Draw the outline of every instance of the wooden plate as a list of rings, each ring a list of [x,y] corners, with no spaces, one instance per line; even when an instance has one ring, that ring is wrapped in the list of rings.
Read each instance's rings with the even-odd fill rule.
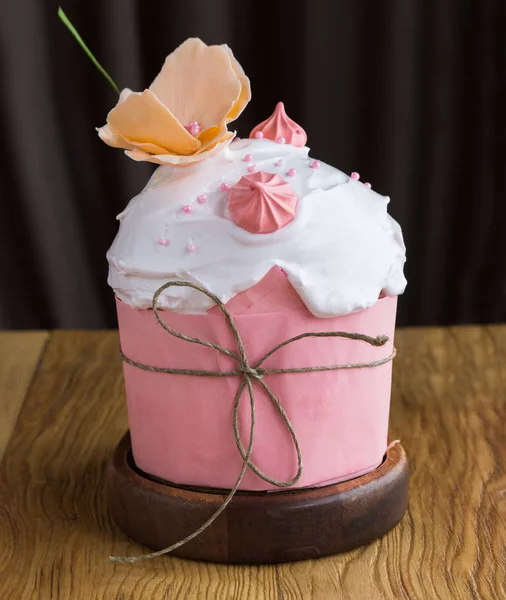
[[[399,443],[388,450],[382,465],[372,472],[352,480],[324,487],[273,492],[238,492],[223,514],[197,538],[177,549],[173,554],[181,557],[225,563],[272,563],[316,558],[349,550],[368,543],[386,533],[400,521],[407,509],[408,493],[408,465],[405,451]],[[107,491],[110,510],[114,520],[129,537],[151,549],[158,550],[179,541],[202,525],[224,501],[227,492],[206,488],[191,488],[157,480],[139,470],[132,459],[130,437],[128,432],[117,446],[108,468]]]

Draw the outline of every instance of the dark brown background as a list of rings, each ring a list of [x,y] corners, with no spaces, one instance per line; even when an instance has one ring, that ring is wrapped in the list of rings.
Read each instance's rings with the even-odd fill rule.
[[[251,78],[254,98],[237,124],[240,136],[270,114],[277,100],[284,100],[290,115],[305,127],[313,154],[347,172],[356,170],[380,192],[392,196],[390,212],[402,225],[408,249],[408,289],[400,303],[399,324],[422,324],[506,321],[506,202],[504,169],[506,153],[506,2],[502,0],[357,0],[257,1],[227,0],[64,0],[63,8],[120,87],[147,88],[168,53],[188,36],[198,36],[208,43],[228,43]],[[56,17],[57,2],[45,0],[2,0],[0,14],[0,165],[0,327],[113,327],[115,322],[112,294],[106,284],[107,268],[104,255],[117,230],[116,214],[144,185],[152,166],[136,163],[98,140],[94,127],[101,125],[117,98]]]

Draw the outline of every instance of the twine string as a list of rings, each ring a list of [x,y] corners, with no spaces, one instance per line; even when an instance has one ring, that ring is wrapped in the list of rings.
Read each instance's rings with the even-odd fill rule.
[[[218,377],[241,376],[242,380],[234,397],[233,414],[233,430],[234,440],[243,461],[242,466],[234,485],[224,501],[205,523],[195,531],[183,539],[168,547],[148,554],[126,557],[110,557],[111,562],[131,563],[152,558],[169,553],[195,538],[212,524],[223,512],[233,499],[248,468],[266,482],[280,488],[290,487],[299,481],[303,470],[302,454],[297,436],[286,412],[278,399],[263,379],[265,375],[329,371],[348,369],[372,368],[390,362],[396,354],[395,347],[388,357],[369,362],[309,367],[279,368],[263,368],[263,363],[274,354],[287,345],[306,338],[343,338],[364,342],[375,347],[383,347],[390,339],[385,335],[373,337],[358,333],[340,331],[330,332],[307,332],[288,339],[274,347],[252,366],[249,363],[241,336],[229,311],[217,296],[201,285],[187,281],[169,281],[160,287],[153,296],[152,307],[157,322],[167,333],[181,340],[211,348],[235,360],[238,365],[236,369],[225,371],[213,371],[197,369],[179,369],[153,366],[132,360],[119,349],[124,362],[142,370],[176,375],[180,374],[204,377]],[[158,299],[165,290],[172,287],[185,287],[194,289],[208,296],[221,310],[232,332],[238,351],[232,350],[206,340],[189,336],[175,330],[165,323],[159,312]],[[297,471],[290,480],[277,480],[261,470],[251,458],[255,436],[256,414],[253,380],[262,387],[289,433],[297,456]],[[244,447],[240,432],[239,407],[246,388],[248,393],[250,409],[250,424],[247,448]]]

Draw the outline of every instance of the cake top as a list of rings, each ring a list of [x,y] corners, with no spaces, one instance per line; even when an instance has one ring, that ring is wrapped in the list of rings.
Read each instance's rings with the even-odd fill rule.
[[[110,267],[109,282],[120,299],[137,308],[150,308],[154,292],[168,280],[187,280],[202,284],[226,303],[237,294],[254,286],[276,265],[281,268],[310,311],[319,318],[341,315],[372,306],[381,294],[399,295],[407,285],[403,273],[405,250],[400,227],[387,213],[388,198],[373,191],[368,184],[361,183],[356,173],[349,175],[310,157],[303,128],[289,118],[280,102],[271,117],[253,129],[249,139],[237,140],[227,126],[244,109],[250,97],[249,81],[227,46],[207,46],[199,40],[188,40],[167,58],[161,72],[147,91],[140,93],[124,90],[116,107],[109,113],[107,125],[99,130],[100,137],[110,145],[124,148],[131,158],[160,164],[143,191],[119,214],[120,230],[107,255]],[[189,288],[169,288],[159,301],[166,309],[190,313],[206,312],[211,306],[209,298]]]

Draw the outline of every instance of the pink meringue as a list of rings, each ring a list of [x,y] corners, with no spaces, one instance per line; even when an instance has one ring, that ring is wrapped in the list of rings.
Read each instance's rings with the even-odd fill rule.
[[[282,228],[292,221],[296,213],[298,199],[289,183],[278,175],[260,171],[250,175],[243,176],[235,185],[230,188],[229,209],[232,220],[243,229],[256,234],[272,233]]]
[[[304,130],[295,122],[287,116],[283,102],[278,102],[274,112],[269,118],[255,127],[251,132],[249,137],[257,139],[261,137],[280,143],[290,144],[297,147],[304,147],[307,141],[307,136]]]

